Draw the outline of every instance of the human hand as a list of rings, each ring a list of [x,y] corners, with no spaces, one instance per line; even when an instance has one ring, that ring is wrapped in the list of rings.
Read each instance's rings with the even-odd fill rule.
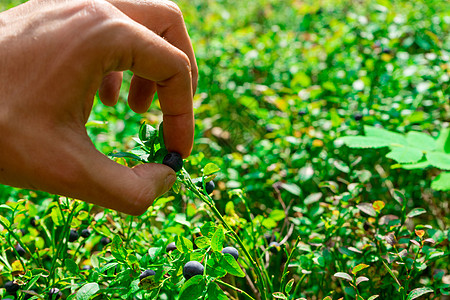
[[[173,170],[163,164],[146,164],[130,168],[117,164],[96,150],[86,132],[85,125],[91,111],[93,100],[97,90],[103,103],[111,106],[116,104],[122,79],[121,71],[130,70],[134,73],[128,99],[129,106],[137,113],[145,112],[150,106],[154,93],[158,93],[163,114],[165,143],[169,151],[176,151],[187,157],[192,150],[194,126],[192,98],[196,88],[197,68],[191,43],[180,10],[170,1],[82,0],[32,0],[0,14],[0,183],[18,187],[37,189],[86,201],[133,215],[142,214],[155,199],[171,187],[176,178]]]

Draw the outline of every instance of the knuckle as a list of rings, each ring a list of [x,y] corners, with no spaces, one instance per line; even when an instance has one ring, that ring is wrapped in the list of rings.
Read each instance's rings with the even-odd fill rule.
[[[182,17],[182,12],[180,8],[175,2],[167,0],[168,1],[164,1],[164,4],[168,11],[168,13],[172,15],[172,16],[177,18]]]

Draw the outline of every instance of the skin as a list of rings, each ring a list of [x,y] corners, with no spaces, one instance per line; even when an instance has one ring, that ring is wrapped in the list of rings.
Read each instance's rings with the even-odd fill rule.
[[[133,74],[128,100],[130,108],[137,113],[147,112],[156,91],[159,97],[163,114],[165,143],[169,151],[179,152],[185,159],[192,151],[194,130],[193,101],[198,75],[193,49],[179,8],[170,1],[134,0],[32,0],[0,14],[0,183],[18,187],[40,190],[82,200],[133,215],[139,215],[145,212],[155,199],[170,189],[176,178],[172,169],[162,164],[146,164],[130,168],[117,164],[96,150],[85,129],[97,89],[104,105],[112,106],[117,103],[123,70],[131,70]]]

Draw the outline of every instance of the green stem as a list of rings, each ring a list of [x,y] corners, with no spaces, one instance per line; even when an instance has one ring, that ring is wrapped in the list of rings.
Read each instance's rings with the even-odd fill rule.
[[[298,244],[300,240],[300,236],[299,238],[298,236],[295,244],[286,262],[283,270],[283,274],[281,280],[280,292],[283,292],[285,289],[285,284],[286,286],[285,279],[288,272],[288,269],[289,263]]]
[[[244,291],[238,288],[223,281],[219,279],[216,279],[215,281],[220,284],[234,290],[235,291],[247,297],[248,299],[255,300],[254,298],[249,295]]]
[[[267,299],[265,292],[267,291],[266,283],[263,278],[260,266],[255,262],[245,246],[242,241],[237,234],[226,221],[217,209],[214,204],[213,200],[207,194],[206,196],[198,191],[197,187],[195,186],[186,170],[182,169],[182,173],[184,176],[183,182],[187,187],[189,189],[205,203],[209,206],[211,210],[214,214],[221,222],[226,229],[232,234],[236,241],[243,250],[245,255],[256,272],[259,282],[257,282],[260,289],[260,293],[263,300]]]

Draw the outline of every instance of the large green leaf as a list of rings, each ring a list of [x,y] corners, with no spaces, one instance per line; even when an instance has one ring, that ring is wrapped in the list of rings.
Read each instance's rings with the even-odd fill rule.
[[[384,141],[391,143],[396,144],[406,145],[407,143],[406,138],[402,134],[395,132],[389,131],[385,129],[375,127],[366,125],[364,128],[365,135],[368,137],[380,138]]]
[[[425,294],[429,293],[434,292],[433,289],[426,287],[422,287],[424,288],[417,288],[411,291],[408,295],[407,300],[412,300],[417,298]]]
[[[382,138],[377,137],[355,136],[347,136],[339,139],[338,140],[342,141],[344,144],[351,148],[381,148],[389,146],[392,143]]]
[[[184,253],[188,253],[192,251],[193,249],[193,243],[189,240],[184,237],[180,236],[177,236],[175,241],[176,247],[180,252]]]
[[[423,156],[423,152],[419,149],[411,147],[394,147],[391,152],[390,152],[385,156],[396,161],[399,163],[415,163],[419,161],[422,157]]]
[[[450,172],[442,172],[432,181],[431,188],[435,190],[442,191],[450,191]]]
[[[81,287],[76,294],[76,300],[88,300],[100,290],[99,285],[96,283],[88,283]]]
[[[227,300],[229,299],[226,295],[215,282],[211,282],[208,287],[208,293],[207,291],[208,297],[208,299],[223,300]]]
[[[201,275],[196,275],[186,281],[180,291],[179,298],[179,299],[188,300],[193,300],[199,298],[202,294],[205,287],[205,280],[203,276]]]
[[[244,273],[239,265],[235,259],[231,254],[226,253],[223,257],[222,266],[229,274],[239,277],[245,277],[245,273]]]
[[[441,152],[428,152],[426,155],[428,162],[435,167],[441,169],[446,170],[450,170],[450,154],[448,154]]]
[[[412,131],[411,131],[406,134],[406,137],[408,144],[419,149],[429,151],[436,149],[436,142],[434,138],[429,135],[422,132]]]

